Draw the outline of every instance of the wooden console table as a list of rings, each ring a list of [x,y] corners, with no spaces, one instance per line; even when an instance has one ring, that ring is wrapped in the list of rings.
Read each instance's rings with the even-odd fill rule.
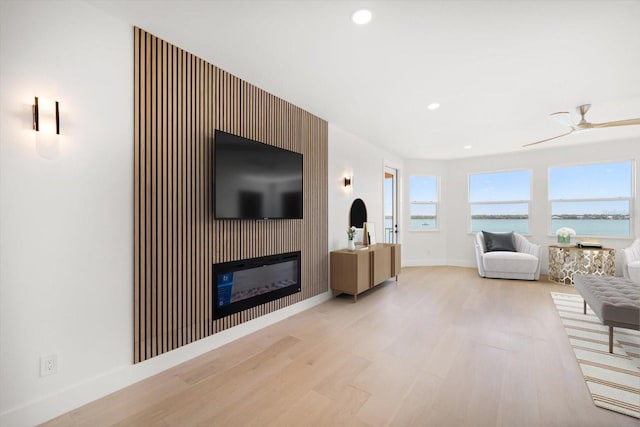
[[[615,249],[607,248],[579,248],[572,246],[549,245],[549,280],[561,284],[573,284],[573,274],[589,274],[605,276],[615,276]]]
[[[397,280],[401,267],[400,261],[401,255],[401,249],[399,244],[390,244],[383,243],[369,246],[365,249],[347,250],[339,250],[330,252],[330,278],[332,290],[352,295],[355,303],[357,300],[357,295],[376,286],[394,276]]]

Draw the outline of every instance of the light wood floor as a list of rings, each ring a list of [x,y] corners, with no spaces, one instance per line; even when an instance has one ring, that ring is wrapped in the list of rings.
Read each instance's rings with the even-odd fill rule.
[[[404,268],[398,283],[391,281],[353,300],[344,295],[71,412],[49,422],[47,426],[101,425],[176,426],[200,425],[215,426],[518,426],[638,426],[638,420],[594,406],[548,292],[553,291],[572,293],[574,288],[549,283],[483,279],[472,269],[450,267]]]

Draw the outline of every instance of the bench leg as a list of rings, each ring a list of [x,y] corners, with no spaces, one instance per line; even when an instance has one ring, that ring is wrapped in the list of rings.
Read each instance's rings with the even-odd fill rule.
[[[587,315],[586,314],[587,304],[585,299],[584,301],[583,299],[583,314]]]
[[[609,326],[609,353],[613,353],[613,326]]]

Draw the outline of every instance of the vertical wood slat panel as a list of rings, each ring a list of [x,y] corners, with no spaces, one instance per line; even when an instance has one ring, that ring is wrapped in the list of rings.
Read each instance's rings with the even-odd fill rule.
[[[133,278],[134,286],[134,361],[141,360],[140,347],[141,334],[140,333],[140,291],[141,281],[140,279],[142,263],[140,256],[141,249],[140,244],[141,243],[140,220],[141,213],[140,192],[140,180],[136,179],[134,183],[134,274]],[[140,167],[140,110],[140,75],[141,71],[140,56],[140,30],[136,28],[134,31],[134,112],[135,116],[134,123],[134,176],[137,178],[141,176]]]
[[[327,123],[320,119],[186,52],[135,27],[134,34],[134,264],[134,361],[138,362],[327,291]],[[279,221],[214,221],[213,216],[213,137],[215,128],[301,153],[304,157],[304,219]],[[302,251],[302,292],[220,319],[213,321],[212,267],[213,263],[295,251]]]
[[[143,188],[145,195],[145,243],[146,249],[144,254],[145,258],[145,284],[144,289],[145,295],[144,314],[145,312],[144,359],[151,357],[151,315],[150,311],[151,307],[151,285],[152,279],[151,275],[152,267],[151,256],[152,252],[151,235],[151,194],[152,196],[151,185],[152,180],[151,173],[151,143],[150,130],[151,114],[150,110],[151,104],[151,82],[150,77],[151,71],[151,54],[150,50],[151,40],[151,34],[145,34],[145,85],[145,123],[144,121],[145,133],[144,147],[145,153],[145,180]]]

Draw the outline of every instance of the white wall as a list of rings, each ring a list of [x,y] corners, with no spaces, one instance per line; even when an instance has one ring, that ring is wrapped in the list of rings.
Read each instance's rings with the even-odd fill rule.
[[[374,222],[380,237],[384,226],[383,196],[384,192],[384,167],[388,166],[398,169],[402,172],[403,164],[401,159],[337,127],[329,124],[329,149],[328,153],[329,163],[328,175],[329,179],[329,217],[328,221],[329,235],[329,251],[346,248],[347,242],[347,236],[346,232],[349,225],[349,215],[351,204],[355,199],[360,198],[364,201],[367,209],[368,221]],[[351,190],[345,189],[343,180],[345,176],[353,176],[353,185]]]
[[[0,349],[0,414],[120,366],[132,363],[132,314],[132,133],[132,29],[77,2],[28,2],[0,2],[0,92],[1,96],[0,161],[0,327],[2,342]],[[62,135],[59,154],[51,159],[40,157],[30,125],[33,96],[48,97],[60,101]],[[39,378],[39,356],[58,353],[60,374]]]

